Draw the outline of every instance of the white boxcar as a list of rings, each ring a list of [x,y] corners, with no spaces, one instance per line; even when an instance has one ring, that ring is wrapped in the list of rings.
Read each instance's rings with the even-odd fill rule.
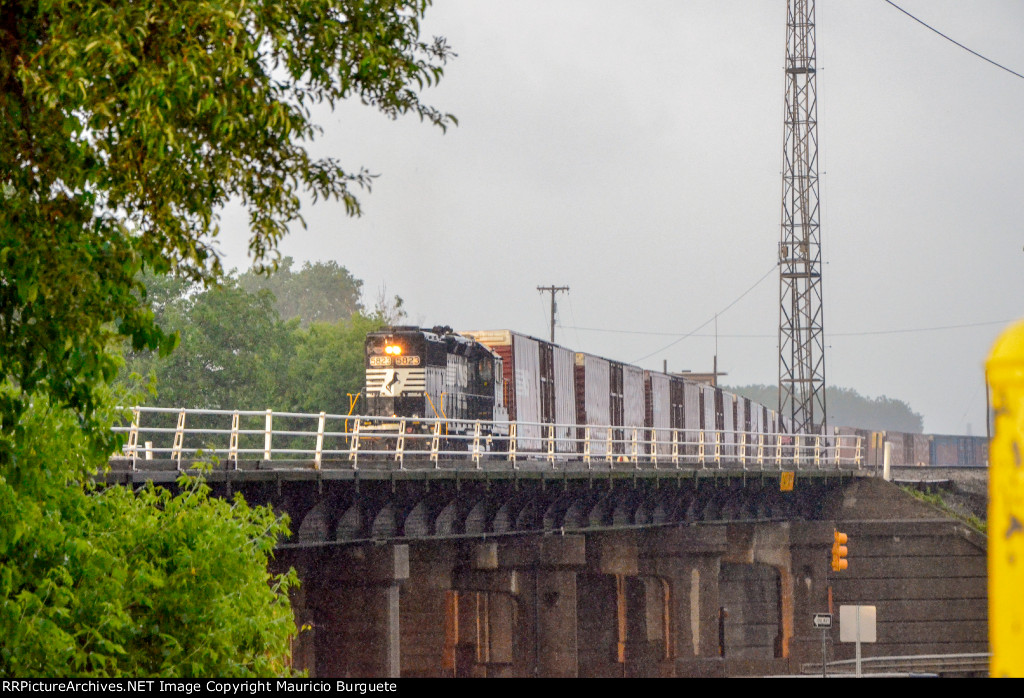
[[[461,333],[488,346],[502,358],[508,395],[509,420],[517,424],[517,450],[524,452],[538,452],[546,450],[546,424],[555,424],[556,451],[565,453],[574,451],[573,429],[576,419],[574,380],[574,352],[561,346],[509,330],[462,331]]]
[[[736,427],[736,397],[729,393],[721,391],[722,409],[722,421],[721,450],[722,456],[732,459],[736,457],[736,446],[737,442]]]
[[[649,408],[646,424],[649,428],[648,438],[653,438],[657,444],[657,453],[661,456],[669,456],[671,452],[671,432],[674,414],[678,411],[672,400],[672,378],[667,374],[647,371],[645,381]]]
[[[590,452],[593,457],[602,457],[608,454],[608,445],[611,435],[607,427],[611,422],[611,394],[610,390],[611,366],[608,360],[587,354],[577,352],[575,361],[577,421],[581,439],[586,435],[586,427],[590,427]]]
[[[631,441],[635,433],[638,444],[638,451],[642,455],[645,451],[641,444],[645,439],[643,432],[645,424],[645,405],[644,374],[643,369],[629,365],[623,365],[623,420],[621,426],[623,426],[624,451],[627,455],[631,453]]]

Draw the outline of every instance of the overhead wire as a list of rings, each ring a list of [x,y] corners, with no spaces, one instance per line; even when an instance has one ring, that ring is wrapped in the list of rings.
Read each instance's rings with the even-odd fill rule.
[[[975,56],[1011,74],[1020,78],[1024,78],[1024,75],[990,59],[955,40],[933,27],[896,4],[890,0],[883,0],[885,2],[938,35]]]
[[[864,336],[894,334],[903,334],[938,331],[1000,325],[1006,325],[1016,320],[1014,319],[925,327],[885,330],[873,330],[850,332],[826,332],[827,336],[836,337]],[[560,328],[595,332],[652,336],[669,336],[676,337],[680,340],[690,337],[714,337],[712,333],[699,334],[695,331],[684,334],[670,332],[614,329],[570,326],[559,325]],[[744,333],[736,334],[721,334],[716,335],[723,338],[776,338],[776,334],[757,334]],[[713,316],[704,326],[714,320]]]
[[[718,315],[722,315],[734,306],[747,295],[752,291],[777,269],[777,265],[773,264],[771,268],[751,286],[730,303],[703,323],[695,328],[690,332],[682,336],[665,346],[644,356],[634,360],[632,363],[638,363],[673,346],[688,337],[692,336],[697,332],[716,320]]]

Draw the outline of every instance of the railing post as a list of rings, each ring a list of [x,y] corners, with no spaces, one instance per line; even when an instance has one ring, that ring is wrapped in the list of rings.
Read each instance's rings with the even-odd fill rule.
[[[717,429],[715,432],[714,459],[716,464],[719,469],[721,468],[721,434]]]
[[[474,434],[472,446],[472,458],[476,466],[477,470],[481,469],[480,461],[481,459],[480,438],[481,434],[481,425],[480,420],[476,420],[474,426]]]
[[[440,469],[439,461],[441,422],[439,420],[435,422],[431,442],[430,460],[434,463],[436,469]]]
[[[841,467],[841,436],[837,433],[833,438],[833,446],[834,464],[837,470]]]
[[[181,452],[183,448],[183,441],[186,415],[186,411],[183,407],[179,413],[172,450],[172,460],[177,461],[177,467],[180,469]]]
[[[237,410],[232,413],[231,432],[229,442],[229,448],[228,461],[234,463],[234,469],[238,470],[238,462],[239,418],[239,413]]]
[[[591,454],[591,426],[586,426],[584,430],[584,461],[589,469],[592,469]]]
[[[677,429],[672,429],[672,438],[671,455],[673,464],[675,469],[679,469],[679,444],[678,439],[679,433]]]
[[[650,431],[650,440],[648,444],[650,451],[650,459],[656,469],[658,469],[658,452],[657,429],[653,427]]]
[[[133,418],[130,428],[128,442],[126,452],[127,456],[131,459],[131,466],[132,470],[136,470],[136,461],[138,453],[138,442],[139,428],[141,417],[141,410],[137,407],[132,408]]]
[[[517,424],[514,422],[510,424],[509,433],[508,460],[512,461],[513,465],[513,469],[518,469],[517,462]]]
[[[613,429],[610,425],[606,430],[606,459],[609,465],[609,469],[614,468],[614,450]]]
[[[856,465],[858,470],[860,470],[862,466],[862,436],[856,436],[855,459]]]
[[[802,469],[800,466],[802,457],[803,446],[802,441],[802,436],[798,434],[794,436],[794,446],[793,455],[797,470]]]
[[[406,421],[404,418],[400,420],[399,427],[399,433],[396,445],[395,458],[399,463],[399,469],[404,471],[404,451],[406,431]]]
[[[265,421],[264,460],[271,460],[272,456],[272,409],[266,409]]]
[[[763,470],[764,458],[764,434],[760,433],[758,436],[757,463],[760,469]]]
[[[745,431],[740,434],[740,461],[742,469],[745,470],[747,469],[746,465],[747,455],[747,434]]]
[[[634,465],[635,469],[639,470],[638,447],[638,430],[635,426],[632,430],[631,441],[631,449],[630,458]]]
[[[315,461],[314,465],[315,469],[319,470],[321,466],[322,455],[325,424],[325,412],[321,411],[318,417],[318,427],[316,439],[315,456]]]
[[[352,464],[352,470],[358,470],[358,453],[360,442],[360,419],[355,419],[353,423],[349,441],[349,451],[348,458]]]
[[[705,468],[705,434],[703,429],[699,431],[698,450],[698,459],[701,466]]]
[[[549,424],[547,431],[547,460],[554,468],[555,458],[555,428],[553,424]]]
[[[776,459],[775,457],[776,465],[780,471],[782,470],[783,450],[782,436],[779,432],[775,434],[776,446]]]

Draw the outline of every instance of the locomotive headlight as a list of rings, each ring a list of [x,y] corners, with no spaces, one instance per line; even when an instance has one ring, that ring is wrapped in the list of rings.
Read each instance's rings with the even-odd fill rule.
[[[387,345],[385,348],[385,354],[397,356],[401,354],[402,350],[401,346],[397,345]]]

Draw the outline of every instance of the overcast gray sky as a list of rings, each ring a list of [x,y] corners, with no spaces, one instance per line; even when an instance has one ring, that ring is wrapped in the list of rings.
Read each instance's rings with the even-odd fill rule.
[[[307,230],[295,230],[280,249],[300,261],[334,259],[364,281],[370,306],[379,287],[404,298],[411,322],[467,329],[508,328],[543,337],[548,335],[547,299],[537,285],[569,285],[570,295],[559,295],[557,340],[566,346],[651,368],[710,370],[715,346],[715,317],[767,273],[767,278],[718,318],[717,356],[728,383],[776,383],[779,281],[775,265],[780,227],[785,0],[614,2],[437,0],[428,13],[426,33],[446,36],[458,56],[426,101],[457,115],[461,125],[445,134],[412,118],[393,122],[358,104],[321,114],[325,134],[313,151],[380,174],[359,219],[346,219],[340,205],[306,206]],[[817,7],[819,129],[827,382],[869,395],[900,398],[924,415],[927,432],[985,434],[984,359],[1003,322],[1021,316],[1024,293],[1024,82],[943,40],[881,0],[819,0]],[[1024,4],[1016,0],[900,0],[899,5],[979,53],[1024,74]],[[228,266],[247,267],[245,220],[228,211],[220,244]],[[703,325],[693,336],[664,347]]]

